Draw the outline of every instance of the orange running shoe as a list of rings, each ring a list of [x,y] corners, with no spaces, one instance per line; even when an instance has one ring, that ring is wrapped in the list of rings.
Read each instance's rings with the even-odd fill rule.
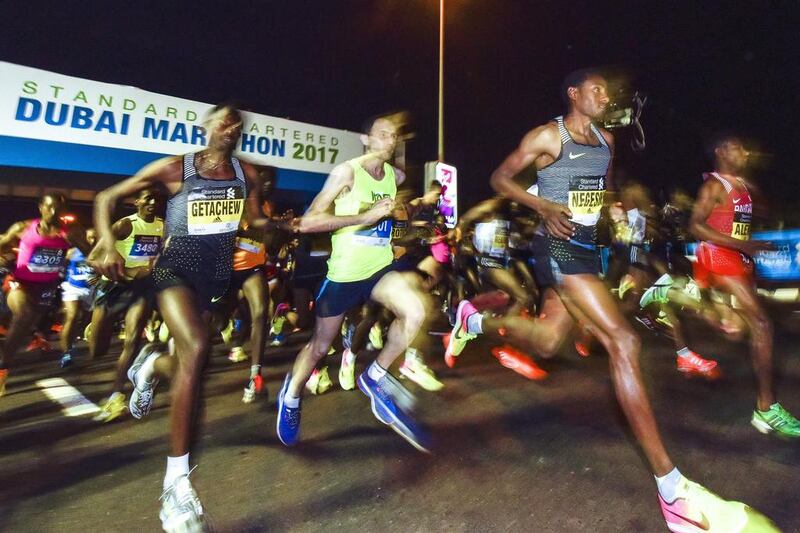
[[[0,336],[6,336],[8,332],[6,327],[0,325]]]
[[[450,342],[451,334],[448,333],[442,337],[442,342],[445,349],[445,353],[444,360],[446,364],[449,368],[454,368],[456,361],[456,357],[453,356],[448,349]]]
[[[9,374],[8,369],[0,369],[0,397],[1,397],[5,394],[6,384],[7,379]]]
[[[677,370],[689,376],[694,375],[703,377],[707,379],[712,380],[719,378],[720,372],[716,361],[703,358],[692,350],[689,355],[685,357],[677,356]]]
[[[28,352],[36,350],[40,350],[43,352],[49,352],[53,350],[49,342],[39,334],[37,332],[25,350]]]
[[[544,380],[547,376],[547,372],[541,368],[528,356],[508,345],[493,348],[491,352],[493,356],[497,358],[500,364],[518,373],[531,380]]]

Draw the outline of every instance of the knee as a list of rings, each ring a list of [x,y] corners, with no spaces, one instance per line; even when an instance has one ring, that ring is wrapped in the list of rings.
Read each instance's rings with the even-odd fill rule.
[[[190,366],[200,366],[199,363],[208,352],[210,348],[210,342],[205,338],[198,338],[196,339],[192,339],[187,343],[178,343],[176,339],[176,353],[181,363],[182,368],[186,366],[185,362]]]
[[[426,316],[426,312],[424,304],[420,301],[416,301],[403,307],[401,313],[397,316],[404,324],[406,329],[415,331],[420,328],[424,321]]]
[[[266,314],[266,310],[264,304],[259,302],[251,307],[250,311],[251,315],[251,319],[254,324],[259,323],[264,320]]]
[[[641,347],[641,340],[638,334],[630,328],[625,328],[614,335],[610,341],[611,345],[609,348],[610,355],[616,360],[631,363],[637,360]]]

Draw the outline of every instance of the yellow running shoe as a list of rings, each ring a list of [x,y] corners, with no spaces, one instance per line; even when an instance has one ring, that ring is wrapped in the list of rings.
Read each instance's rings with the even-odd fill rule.
[[[670,531],[678,533],[779,533],[779,529],[766,517],[744,503],[724,500],[700,485],[682,477],[679,483],[675,500],[667,504],[659,494],[659,501],[666,524]]]
[[[125,395],[116,391],[105,402],[99,414],[97,414],[92,420],[99,422],[108,422],[122,415],[127,409],[127,404]]]

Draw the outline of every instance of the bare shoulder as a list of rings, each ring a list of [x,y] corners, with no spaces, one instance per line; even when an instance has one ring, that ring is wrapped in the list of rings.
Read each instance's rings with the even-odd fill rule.
[[[521,149],[527,152],[541,152],[543,149],[550,148],[560,147],[561,142],[557,124],[554,120],[545,124],[536,127],[531,130],[524,136],[520,146]]]
[[[329,180],[331,180],[335,183],[349,186],[353,183],[354,173],[352,166],[346,161],[335,166],[332,170],[329,176]]]
[[[33,221],[31,218],[27,220],[19,221],[11,225],[7,233],[9,235],[19,236],[24,232]]]

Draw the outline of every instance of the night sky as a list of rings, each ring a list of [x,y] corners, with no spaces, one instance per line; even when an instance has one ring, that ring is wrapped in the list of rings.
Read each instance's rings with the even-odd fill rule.
[[[797,204],[800,182],[796,175],[798,96],[800,89],[800,10],[797,3],[760,0],[741,2],[620,2],[584,1],[446,0],[446,159],[459,167],[462,209],[490,194],[487,177],[527,130],[561,113],[558,88],[566,72],[583,66],[612,65],[631,74],[633,87],[650,95],[643,121],[649,144],[644,154],[632,154],[625,133],[620,132],[618,162],[657,193],[677,185],[695,192],[702,171],[707,169],[702,143],[709,133],[720,128],[739,130],[756,141],[760,156],[751,176],[762,186],[775,217],[783,215],[791,226],[800,224]],[[364,117],[384,110],[411,110],[417,135],[409,147],[412,177],[419,179],[421,164],[436,157],[438,0],[287,0],[209,4],[173,2],[4,2],[0,59],[79,77],[136,86],[151,91],[208,102],[237,98],[255,112],[356,131]]]

